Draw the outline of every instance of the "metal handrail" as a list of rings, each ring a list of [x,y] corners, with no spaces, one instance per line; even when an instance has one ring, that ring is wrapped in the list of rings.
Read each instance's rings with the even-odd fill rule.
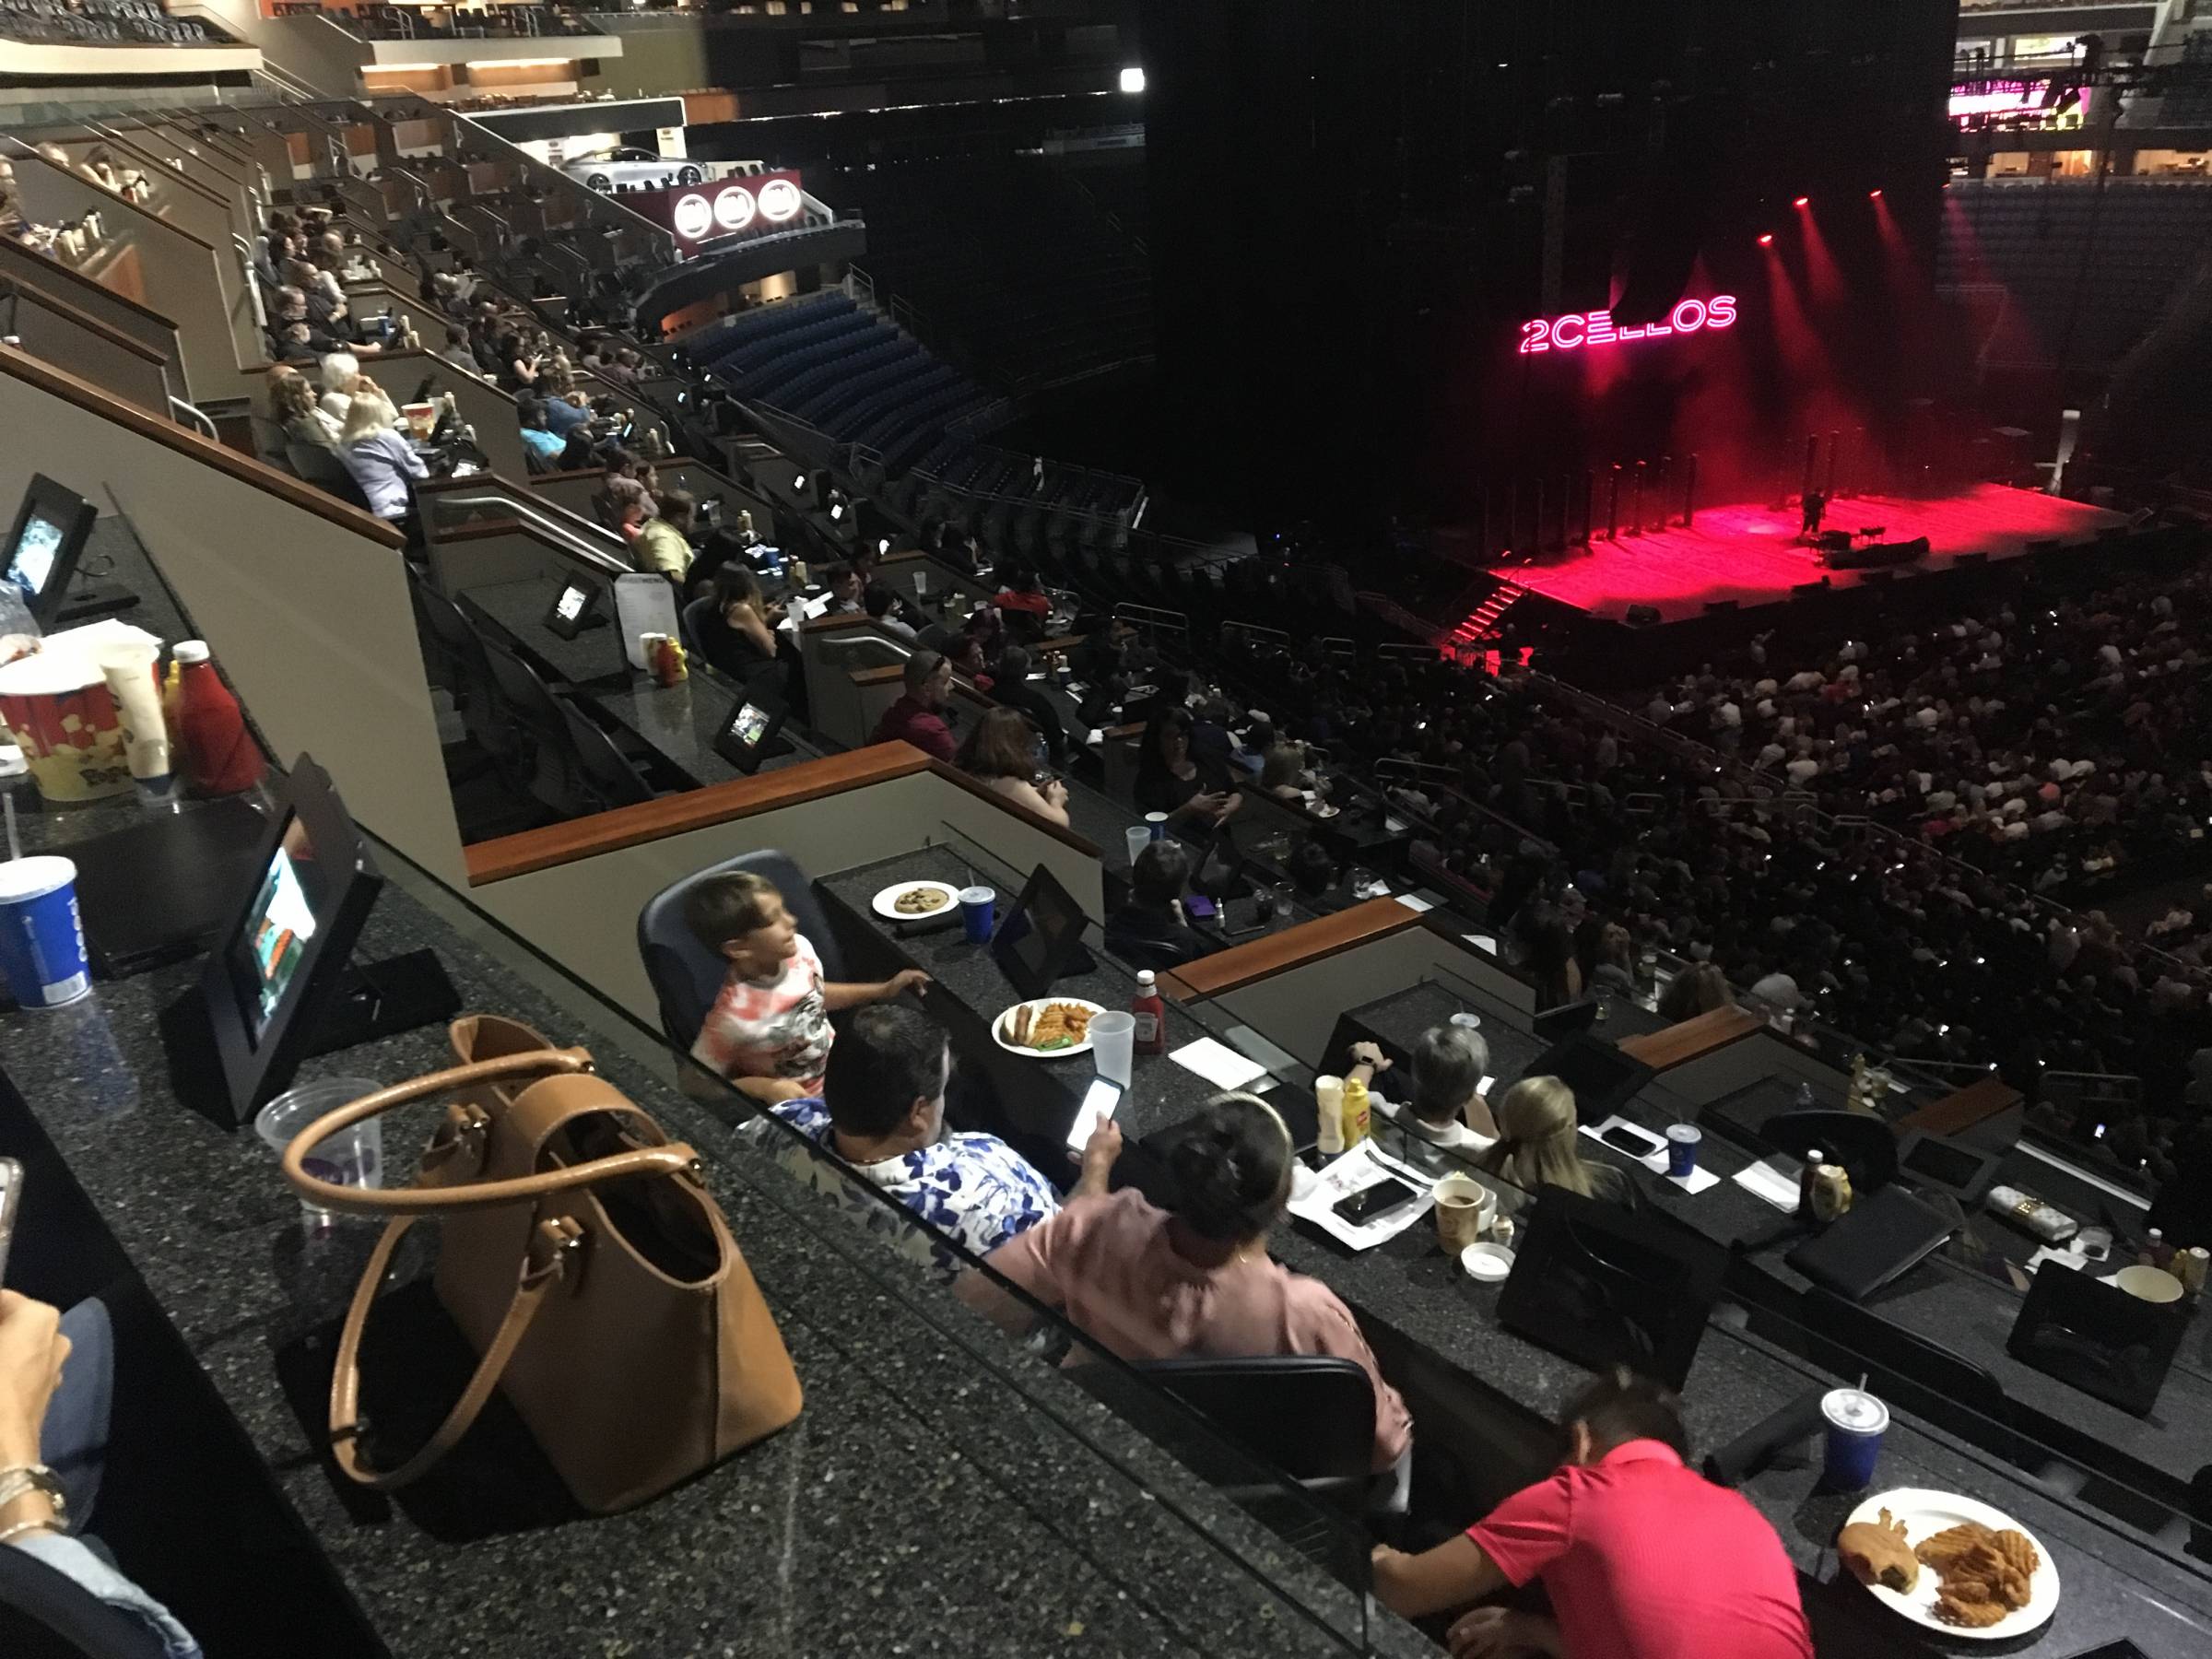
[[[168,405],[172,417],[181,417],[183,424],[192,426],[211,441],[220,444],[220,436],[211,418],[195,406],[173,395],[168,397]]]

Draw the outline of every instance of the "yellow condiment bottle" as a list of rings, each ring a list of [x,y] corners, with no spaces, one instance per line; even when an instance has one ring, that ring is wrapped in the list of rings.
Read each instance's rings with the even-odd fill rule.
[[[1356,1077],[1347,1077],[1343,1084],[1341,1101],[1344,1147],[1348,1149],[1371,1134],[1370,1098],[1364,1082]]]

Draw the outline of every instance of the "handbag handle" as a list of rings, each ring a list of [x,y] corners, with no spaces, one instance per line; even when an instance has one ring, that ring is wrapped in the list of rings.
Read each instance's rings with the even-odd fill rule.
[[[329,1420],[332,1453],[341,1471],[358,1484],[382,1491],[410,1485],[447,1454],[473,1426],[536,1314],[547,1291],[563,1277],[571,1248],[584,1237],[575,1221],[564,1217],[540,1219],[533,1228],[512,1298],[464,1393],[426,1443],[396,1468],[381,1472],[369,1466],[361,1454],[359,1425],[359,1349],[368,1319],[396,1245],[419,1216],[403,1214],[388,1223],[364,1268],[344,1322],[331,1384]]]
[[[428,1074],[359,1098],[314,1121],[292,1139],[282,1156],[283,1173],[308,1200],[331,1210],[406,1216],[475,1210],[529,1201],[629,1176],[685,1174],[698,1162],[694,1150],[679,1143],[638,1149],[511,1179],[473,1183],[418,1185],[390,1189],[339,1185],[308,1173],[303,1163],[310,1149],[347,1128],[395,1108],[443,1094],[463,1092],[486,1084],[589,1073],[591,1059],[582,1050],[551,1050],[497,1057]]]

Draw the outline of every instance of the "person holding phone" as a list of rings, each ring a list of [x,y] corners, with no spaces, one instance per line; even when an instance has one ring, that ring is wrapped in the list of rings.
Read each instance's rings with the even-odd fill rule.
[[[1586,1162],[1580,1155],[1576,1104],[1571,1088],[1556,1077],[1526,1077],[1503,1093],[1492,1110],[1500,1138],[1480,1159],[1477,1168],[1498,1176],[1512,1189],[1500,1193],[1500,1209],[1512,1214],[1534,1200],[1546,1185],[1555,1185],[1583,1195],[1632,1206],[1638,1202],[1639,1192],[1630,1175],[1610,1164]]]
[[[1204,834],[1226,822],[1241,805],[1222,761],[1206,761],[1194,755],[1191,738],[1196,721],[1187,707],[1171,702],[1153,714],[1141,739],[1135,784],[1135,802],[1144,812],[1164,812],[1178,832]]]
[[[1168,1155],[1174,1206],[1163,1210],[1132,1187],[1107,1194],[1072,1195],[1058,1215],[1027,1230],[992,1253],[986,1265],[1126,1360],[1324,1354],[1351,1359],[1368,1372],[1374,1398],[1373,1470],[1395,1474],[1401,1495],[1409,1468],[1413,1424],[1402,1396],[1386,1380],[1347,1307],[1325,1285],[1280,1266],[1266,1253],[1266,1237],[1288,1203],[1294,1158],[1290,1134],[1272,1106],[1247,1093],[1217,1095],[1178,1136]],[[1027,1325],[1028,1311],[980,1286],[967,1291],[1008,1326]]]
[[[1002,1139],[982,1133],[946,1133],[944,1112],[951,1053],[945,1030],[918,1009],[882,1004],[857,1012],[831,1053],[819,1097],[786,1100],[770,1112],[796,1135],[778,1134],[759,1124],[751,1132],[804,1182],[841,1201],[867,1225],[881,1226],[882,1209],[853,1190],[850,1177],[818,1155],[834,1154],[862,1181],[888,1194],[934,1229],[981,1257],[1060,1211],[1060,1200],[1050,1182]],[[1111,1115],[1101,1117],[1077,1148],[1081,1174],[1070,1196],[1103,1194],[1123,1140]],[[961,1254],[913,1229],[901,1229],[901,1245],[950,1278],[962,1265]]]

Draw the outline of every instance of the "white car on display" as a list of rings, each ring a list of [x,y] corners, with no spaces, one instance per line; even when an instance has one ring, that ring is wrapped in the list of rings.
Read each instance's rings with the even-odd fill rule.
[[[616,185],[658,188],[667,184],[692,185],[701,182],[705,174],[697,163],[665,157],[640,147],[624,147],[598,156],[565,160],[559,164],[562,171],[595,191],[610,194]]]

